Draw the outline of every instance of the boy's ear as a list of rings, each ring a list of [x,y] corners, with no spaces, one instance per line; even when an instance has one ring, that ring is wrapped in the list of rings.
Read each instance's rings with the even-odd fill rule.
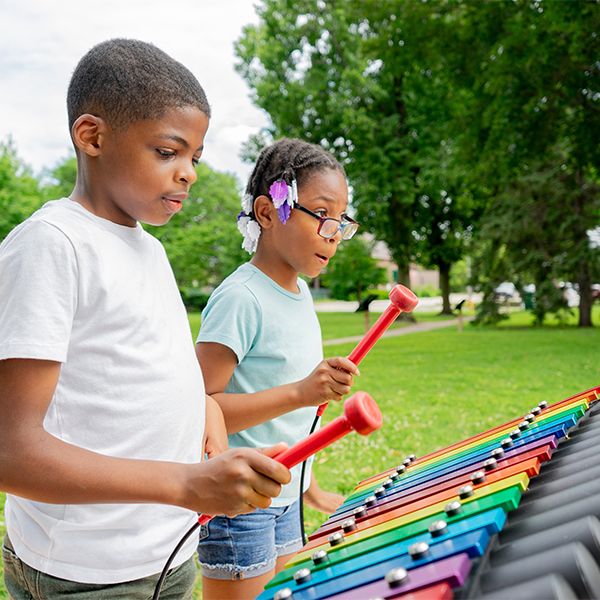
[[[272,228],[274,219],[276,216],[276,210],[271,199],[264,195],[259,195],[254,202],[254,214],[257,221],[263,230]]]
[[[83,114],[78,117],[73,124],[71,131],[72,138],[76,148],[80,150],[89,156],[98,156],[101,152],[102,141],[106,132],[106,123],[102,118],[89,114]]]

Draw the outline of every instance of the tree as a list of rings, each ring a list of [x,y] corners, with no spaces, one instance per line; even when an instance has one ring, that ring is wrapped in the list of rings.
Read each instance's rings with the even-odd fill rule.
[[[69,156],[56,164],[54,168],[50,169],[47,175],[47,180],[43,188],[43,193],[46,199],[51,200],[66,197],[70,195],[74,188],[77,176],[77,161],[75,156]]]
[[[513,280],[522,292],[526,284],[535,283],[535,304],[532,310],[537,324],[542,324],[547,313],[553,312],[559,314],[568,309],[558,283],[577,271],[579,265],[589,265],[592,276],[600,276],[600,253],[591,244],[587,234],[580,235],[578,223],[581,219],[591,227],[598,222],[600,207],[594,200],[598,193],[598,186],[589,185],[585,191],[586,197],[581,213],[573,210],[574,199],[580,195],[577,184],[568,170],[559,166],[562,161],[552,155],[532,164],[532,168],[509,185],[491,206],[487,214],[481,235],[504,253],[504,271],[492,278],[492,283],[508,279]],[[483,272],[490,273],[489,262]],[[488,289],[488,296],[493,295],[493,289]]]
[[[347,170],[359,219],[376,237],[386,242],[398,267],[399,281],[408,285],[409,262],[418,256],[440,267],[443,282],[448,282],[451,263],[461,257],[464,248],[460,241],[476,212],[471,209],[473,197],[465,204],[457,180],[459,169],[453,169],[453,180],[448,180],[441,157],[453,145],[446,135],[455,100],[447,86],[439,38],[450,39],[454,34],[442,17],[448,9],[448,3],[334,1],[304,0],[294,3],[281,0],[265,0],[258,10],[261,23],[246,28],[236,47],[240,72],[252,88],[254,102],[268,112],[272,120],[272,136],[293,135],[321,143],[337,155]],[[453,199],[453,219],[447,219],[448,197]],[[441,231],[443,235],[427,236],[429,230]],[[445,308],[449,311],[449,299],[446,291]],[[442,190],[451,190],[451,195],[442,196]]]
[[[526,264],[509,251],[514,270],[525,269],[521,276],[537,274],[540,289],[550,290],[551,279],[560,277],[578,283],[580,297],[579,326],[591,326],[591,285],[598,260],[598,250],[591,247],[587,232],[598,224],[600,213],[598,165],[600,161],[600,73],[598,58],[600,51],[600,13],[597,2],[543,2],[535,0],[509,3],[457,3],[457,50],[468,48],[468,52],[449,52],[450,69],[456,85],[471,90],[464,97],[464,118],[456,123],[462,132],[458,137],[459,158],[471,166],[470,174],[488,200],[485,235],[497,233],[492,224],[499,219],[511,226],[502,228],[505,234],[512,233],[504,241],[514,247],[514,239],[519,244],[517,253],[527,257]],[[554,228],[545,232],[533,227],[540,236],[528,235],[546,204],[543,215]],[[547,250],[539,251],[542,239],[549,243]],[[496,243],[496,250],[501,251],[505,245]]]
[[[0,242],[4,239],[13,228],[24,220],[42,204],[38,182],[28,167],[19,159],[13,142],[9,137],[8,141],[0,142]]]
[[[386,281],[385,270],[377,265],[377,261],[372,256],[374,242],[367,242],[361,235],[343,243],[340,246],[326,273],[321,278],[323,283],[330,291],[333,298],[344,300],[355,298],[360,303],[364,298],[364,293]]]

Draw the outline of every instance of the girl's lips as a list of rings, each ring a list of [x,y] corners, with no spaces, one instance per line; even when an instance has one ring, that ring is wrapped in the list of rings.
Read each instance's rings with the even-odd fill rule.
[[[330,259],[322,255],[316,254],[316,256],[320,262],[324,264],[325,265],[327,265]]]

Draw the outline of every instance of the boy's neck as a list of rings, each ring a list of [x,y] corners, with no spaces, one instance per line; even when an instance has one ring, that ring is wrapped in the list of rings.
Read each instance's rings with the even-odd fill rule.
[[[298,280],[299,273],[293,269],[290,265],[285,264],[283,261],[273,260],[273,257],[266,257],[259,247],[256,253],[249,262],[269,277],[285,290],[294,293],[299,293]]]
[[[69,197],[72,200],[78,203],[91,213],[97,216],[123,226],[132,227],[137,227],[137,221],[121,212],[117,213],[106,210],[102,204],[94,201],[95,197],[102,197],[101,193],[93,193],[93,187],[87,178],[82,176],[78,172],[78,175],[75,186]]]

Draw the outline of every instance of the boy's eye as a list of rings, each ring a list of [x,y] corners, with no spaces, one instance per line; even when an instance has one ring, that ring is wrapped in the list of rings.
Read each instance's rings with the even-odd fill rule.
[[[156,150],[159,155],[163,158],[169,158],[175,155],[175,152],[171,150],[161,149],[162,148],[157,148]]]
[[[200,161],[200,157],[194,157],[193,156],[192,161],[193,166],[198,166],[198,165]]]

